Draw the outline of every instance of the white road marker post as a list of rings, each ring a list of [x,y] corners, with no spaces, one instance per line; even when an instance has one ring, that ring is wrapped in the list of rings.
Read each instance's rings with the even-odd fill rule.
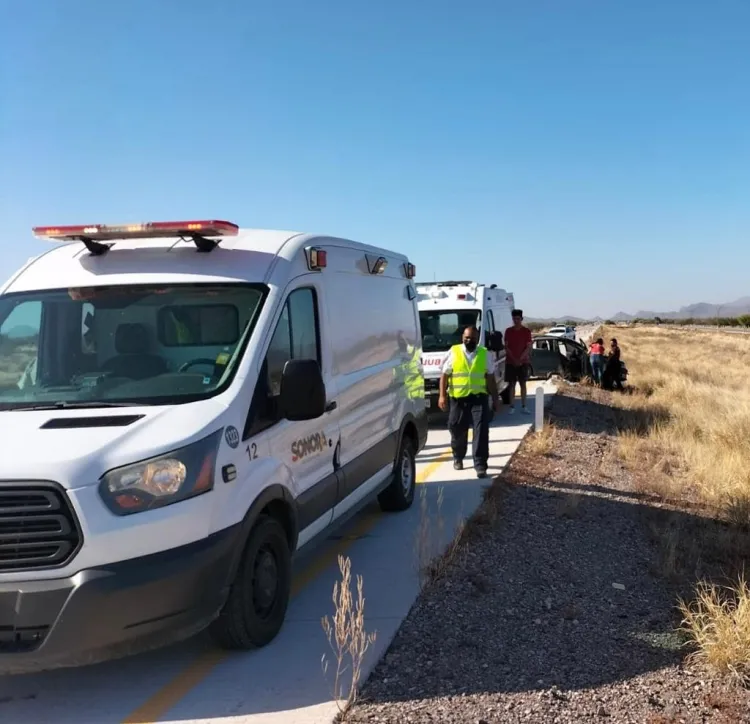
[[[535,393],[535,432],[539,433],[542,431],[544,422],[544,390],[542,386],[537,386]]]

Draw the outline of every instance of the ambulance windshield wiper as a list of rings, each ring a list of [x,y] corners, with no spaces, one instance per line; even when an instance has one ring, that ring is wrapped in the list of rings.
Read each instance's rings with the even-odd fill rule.
[[[95,401],[61,401],[56,403],[43,404],[9,408],[10,411],[58,410],[75,409],[112,408],[146,406],[151,403],[119,402]]]

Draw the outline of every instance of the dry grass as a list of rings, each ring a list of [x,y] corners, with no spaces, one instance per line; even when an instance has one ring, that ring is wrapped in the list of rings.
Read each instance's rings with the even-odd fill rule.
[[[430,512],[428,502],[428,489],[423,484],[420,488],[420,508],[419,525],[416,532],[415,549],[417,566],[420,576],[420,584],[422,588],[443,578],[460,553],[464,540],[465,521],[462,512],[459,513],[456,529],[451,539],[446,543],[445,519],[443,511],[444,491],[442,486],[438,487],[435,512]]]
[[[363,661],[367,651],[376,639],[376,632],[367,632],[365,627],[363,581],[362,576],[356,576],[357,591],[355,599],[351,586],[351,560],[347,557],[339,556],[338,560],[341,577],[334,585],[332,598],[335,612],[332,617],[323,617],[321,623],[333,656],[333,692],[340,714],[339,721],[345,721],[346,714],[355,702],[358,693]],[[324,654],[322,661],[324,674],[328,674],[329,660]]]
[[[545,424],[540,432],[532,431],[527,435],[525,442],[525,448],[530,454],[537,455],[547,455],[553,451],[554,445],[555,430],[552,424],[549,420],[545,420]]]
[[[750,531],[750,336],[652,327],[600,330],[602,337],[617,337],[630,373],[630,394],[606,396],[617,409],[619,454],[633,474],[640,492],[656,495],[682,507],[698,506],[724,520],[725,524],[695,517],[689,522],[654,521],[653,532],[659,548],[659,573],[676,582],[701,580],[689,601],[681,600],[682,627],[694,649],[689,658],[745,684],[750,683],[750,589],[744,576],[735,577],[748,559]],[[703,577],[708,572],[722,581],[723,586]],[[586,392],[595,400],[601,391]]]
[[[705,664],[718,671],[729,675],[742,684],[750,683],[750,589],[744,577],[740,577],[736,585],[723,589],[711,583],[703,582],[698,586],[695,601],[679,603],[683,618],[682,628],[696,648],[689,658],[698,664]]]
[[[750,336],[656,328],[603,329],[605,338],[617,337],[630,373],[632,394],[613,395],[613,403],[627,413],[627,424],[620,437],[620,451],[623,458],[639,476],[644,486],[665,497],[684,498],[718,508],[737,524],[750,526]]]

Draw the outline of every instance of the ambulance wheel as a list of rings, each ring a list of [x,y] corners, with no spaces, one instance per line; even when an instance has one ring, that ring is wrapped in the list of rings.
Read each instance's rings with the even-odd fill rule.
[[[405,434],[402,438],[395,466],[393,479],[390,485],[379,495],[378,500],[382,510],[388,512],[396,512],[406,510],[411,506],[415,496],[416,474],[416,446],[411,438]]]
[[[286,533],[280,522],[273,517],[262,515],[255,524],[249,536],[227,600],[219,616],[211,625],[209,630],[216,643],[225,649],[244,650],[265,646],[274,639],[282,627],[290,597],[292,573],[291,554]]]

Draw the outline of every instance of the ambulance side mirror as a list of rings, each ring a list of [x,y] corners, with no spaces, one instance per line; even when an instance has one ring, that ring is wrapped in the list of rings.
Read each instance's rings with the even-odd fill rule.
[[[313,359],[294,359],[286,362],[282,375],[280,389],[279,404],[282,417],[292,421],[299,421],[315,419],[323,415],[326,407],[326,392],[323,378],[319,363]]]
[[[488,332],[486,338],[487,343],[486,346],[489,351],[495,352],[499,352],[503,350],[504,346],[501,332],[495,331],[493,332]]]

